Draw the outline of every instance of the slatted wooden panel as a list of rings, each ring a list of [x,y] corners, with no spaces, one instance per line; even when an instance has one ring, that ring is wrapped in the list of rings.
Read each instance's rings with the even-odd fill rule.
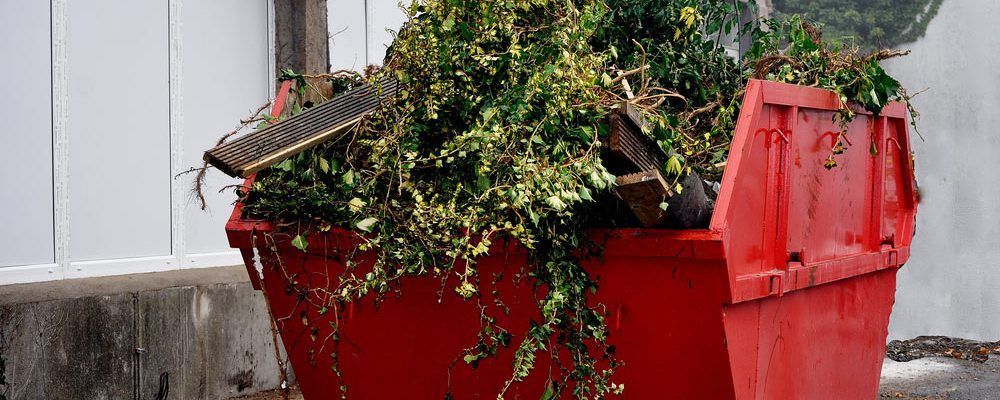
[[[661,169],[666,157],[661,148],[647,135],[642,131],[642,127],[646,124],[640,113],[632,106],[627,104],[609,117],[611,126],[609,147],[614,155],[633,172]]]
[[[396,94],[398,85],[394,79],[386,79],[375,85],[363,85],[322,104],[274,125],[254,132],[205,152],[205,158],[209,163],[230,176],[246,177],[258,171],[304,151],[316,145],[339,136],[357,124],[361,118],[374,110],[385,100]]]

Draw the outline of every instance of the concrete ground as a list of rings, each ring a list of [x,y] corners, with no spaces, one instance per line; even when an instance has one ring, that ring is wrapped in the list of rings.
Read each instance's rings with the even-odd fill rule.
[[[880,397],[886,399],[924,399],[973,400],[1000,400],[1000,359],[993,357],[984,362],[946,357],[928,357],[906,362],[897,362],[886,358],[883,369],[880,387]]]
[[[943,357],[928,357],[906,362],[901,362],[885,359],[880,386],[880,399],[929,400],[1000,400],[1000,359],[992,358],[984,362]],[[235,398],[243,400],[286,400],[281,391],[269,391],[245,397]],[[303,400],[300,392],[294,386],[289,392],[287,400]]]
[[[277,390],[258,393],[253,395],[232,398],[231,400],[303,400],[302,394],[296,387],[292,387],[288,392],[287,399],[282,390]]]

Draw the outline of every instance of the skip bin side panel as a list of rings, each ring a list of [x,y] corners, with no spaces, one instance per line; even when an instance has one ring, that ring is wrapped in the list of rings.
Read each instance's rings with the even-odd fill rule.
[[[891,268],[789,293],[779,297],[772,297],[726,306],[727,322],[726,328],[734,364],[734,375],[749,383],[749,387],[739,387],[737,399],[872,399],[877,397],[879,377],[884,354],[888,322],[894,297],[896,268]],[[757,331],[757,341],[750,341],[746,331]]]
[[[609,342],[615,344],[618,357],[624,364],[616,375],[626,388],[622,399],[735,399],[722,316],[722,304],[726,291],[727,281],[725,267],[721,261],[707,262],[661,258],[615,258],[587,267],[602,285],[596,295],[597,301],[609,307]]]
[[[870,115],[858,115],[849,125],[846,133],[841,132],[839,122],[832,120],[830,111],[802,108],[798,113],[797,132],[792,136],[790,178],[787,251],[797,253],[799,261],[805,264],[819,263],[878,250],[874,240],[868,236],[872,204],[871,189],[876,157],[870,154],[871,136],[874,120]],[[837,165],[829,168],[831,160]]]
[[[802,291],[793,292],[780,297],[771,297],[725,306],[726,335],[737,399],[840,398],[873,398],[870,396],[857,396],[852,388],[866,382],[877,384],[892,301],[879,300],[878,296],[893,296],[894,282],[886,283],[884,273],[896,271],[892,269],[875,274],[864,275]],[[869,278],[880,276],[877,289],[863,288],[866,294],[860,296],[850,282]],[[850,302],[868,296],[873,303],[861,308]],[[831,397],[822,394],[822,389],[838,395]],[[847,299],[847,307],[833,305]],[[851,315],[845,315],[845,310],[854,310]],[[811,374],[813,380],[802,380]],[[802,370],[809,370],[810,374],[803,374]],[[823,293],[812,292],[821,289]],[[837,366],[823,365],[831,363]]]
[[[856,119],[842,127],[835,118],[840,105],[837,95],[831,91],[765,81],[750,81],[735,134],[712,226],[723,238],[730,277],[730,303],[737,303],[785,293],[901,265],[906,260],[916,206],[904,103],[887,104],[880,117],[856,108]]]
[[[262,285],[305,398],[312,400],[339,398],[342,383],[352,399],[443,398],[448,392],[456,399],[494,399],[512,373],[512,355],[531,319],[539,320],[537,302],[545,293],[524,275],[525,254],[516,252],[499,252],[481,260],[478,266],[483,298],[465,302],[450,290],[441,291],[442,280],[431,277],[404,278],[400,286],[400,296],[391,293],[378,305],[365,301],[324,307],[319,295],[329,284],[328,278],[342,272],[344,255],[357,243],[340,235],[309,235],[309,254],[288,246],[289,238],[276,234],[270,239],[256,238],[264,275]],[[733,399],[734,395],[721,314],[727,282],[723,261],[641,256],[642,252],[637,256],[608,256],[584,265],[601,286],[592,303],[604,309],[610,330],[608,343],[614,345],[617,358],[625,363],[615,379],[626,386],[622,399],[674,398],[679,399]],[[473,345],[480,326],[480,305],[513,335],[510,348],[501,349],[497,357],[483,360],[474,368],[462,360],[463,350]],[[542,351],[536,371],[527,381],[513,384],[506,393],[506,399],[538,399],[549,376],[559,381],[560,371]],[[654,235],[635,242],[660,243],[664,240]],[[344,378],[340,381],[333,369],[335,361]],[[495,300],[499,300],[507,312],[498,311]],[[342,307],[339,320],[332,307]],[[280,260],[270,251],[276,247]],[[361,266],[371,260],[359,259]]]
[[[480,314],[476,301],[464,301],[450,290],[442,291],[442,281],[431,277],[405,278],[398,287],[399,295],[391,293],[381,303],[365,300],[348,303],[327,303],[323,301],[324,291],[336,287],[336,278],[343,272],[345,255],[352,249],[350,240],[336,235],[310,235],[311,253],[304,253],[287,245],[287,237],[276,244],[277,256],[267,248],[259,249],[264,267],[263,289],[304,397],[310,400],[339,399],[344,391],[351,399],[442,399],[448,394],[460,399],[493,399],[511,375],[513,361],[509,352],[479,363],[474,370],[462,360],[463,350],[474,345],[480,325]],[[497,322],[514,332],[523,332],[532,316],[537,320],[533,288],[522,280],[516,286],[513,279],[504,279],[501,287],[494,288],[503,293],[505,305],[514,317],[490,310],[491,315],[499,317]],[[517,274],[524,258],[512,257],[480,265],[481,277],[489,283],[497,273]],[[546,374],[535,374],[531,379],[510,388],[507,393],[510,399],[530,398],[543,392]],[[489,292],[484,290],[484,298],[477,303],[489,307],[494,304]],[[372,259],[356,259],[361,275]],[[539,371],[547,371],[551,365],[543,359],[538,362]],[[517,344],[523,338],[515,337],[511,342]],[[448,287],[454,287],[453,277]]]
[[[735,398],[740,400],[755,399],[758,379],[757,365],[759,337],[760,305],[760,301],[752,301],[737,304],[724,306],[724,320],[728,353],[731,367]]]

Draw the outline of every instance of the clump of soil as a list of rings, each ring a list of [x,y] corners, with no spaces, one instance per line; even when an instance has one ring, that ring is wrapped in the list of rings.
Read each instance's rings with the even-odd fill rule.
[[[906,362],[926,357],[946,357],[983,362],[987,361],[991,354],[1000,354],[1000,342],[987,342],[940,336],[920,336],[913,339],[903,341],[895,340],[888,343],[886,351],[888,358],[898,362]]]

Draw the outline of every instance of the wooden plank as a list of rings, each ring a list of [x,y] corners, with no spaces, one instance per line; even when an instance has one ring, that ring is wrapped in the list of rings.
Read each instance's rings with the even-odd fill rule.
[[[663,178],[658,169],[654,169],[618,177],[616,191],[642,225],[644,227],[654,227],[662,225],[667,221],[668,214],[660,208],[660,204],[666,201],[672,194],[667,183]]]
[[[339,137],[358,124],[364,116],[375,110],[387,100],[396,94],[398,86],[396,80],[386,79],[375,85],[363,85],[310,109],[300,114],[207,151],[204,157],[209,163],[230,176],[246,177],[326,141]]]
[[[636,172],[662,169],[667,157],[658,144],[643,131],[644,127],[648,129],[648,124],[637,109],[627,102],[608,118],[611,126],[609,149],[630,172]]]

